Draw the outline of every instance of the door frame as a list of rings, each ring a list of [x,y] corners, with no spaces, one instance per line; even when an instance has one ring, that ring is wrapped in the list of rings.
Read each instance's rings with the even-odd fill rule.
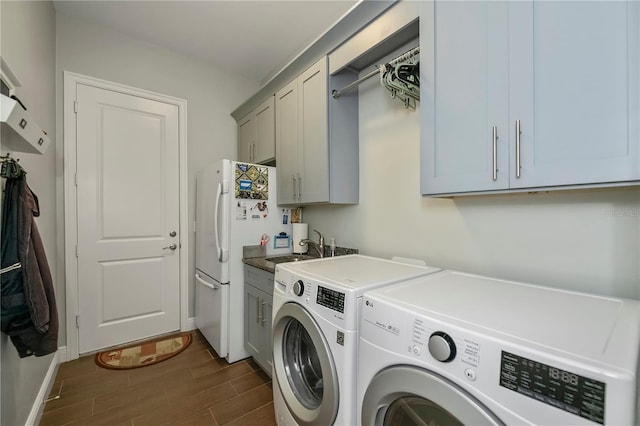
[[[79,358],[79,334],[76,319],[79,312],[78,285],[78,266],[77,249],[78,232],[77,228],[78,216],[76,179],[77,167],[77,139],[75,105],[77,84],[81,84],[174,105],[178,108],[179,188],[179,223],[180,231],[179,276],[180,298],[179,302],[181,331],[190,330],[188,316],[188,260],[189,238],[188,211],[187,128],[186,129],[187,104],[186,100],[113,82],[71,72],[64,70],[63,101],[63,159],[64,203],[64,246],[66,285],[66,361]]]

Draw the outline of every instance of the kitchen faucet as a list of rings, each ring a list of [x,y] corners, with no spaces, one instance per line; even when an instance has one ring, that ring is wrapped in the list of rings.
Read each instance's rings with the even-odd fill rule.
[[[315,248],[318,253],[320,258],[324,258],[324,238],[322,234],[318,231],[314,229],[313,231],[317,233],[319,237],[319,240],[317,244],[314,240],[304,239],[300,240],[299,245],[302,246],[306,244],[310,244]]]

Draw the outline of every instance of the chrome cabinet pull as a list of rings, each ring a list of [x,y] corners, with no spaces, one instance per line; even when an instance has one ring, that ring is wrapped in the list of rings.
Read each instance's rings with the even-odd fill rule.
[[[302,179],[299,174],[298,177],[298,198],[300,202],[301,200],[302,195],[301,192],[301,181]]]
[[[520,178],[521,160],[520,146],[521,126],[520,120],[516,120],[516,178]]]
[[[296,188],[296,180],[297,182],[295,175],[292,176],[293,182],[293,195],[294,201],[297,197]]]
[[[497,171],[498,173],[497,164],[497,138],[498,140],[497,131],[497,126],[493,126],[492,128],[493,146],[493,181],[497,181]]]
[[[259,298],[257,298],[256,301],[256,312],[257,316],[256,321],[257,324],[261,324],[262,316],[260,312],[260,302],[261,302]]]
[[[261,321],[263,325],[267,320],[264,316],[264,306],[265,306],[267,302],[263,300],[261,304]]]

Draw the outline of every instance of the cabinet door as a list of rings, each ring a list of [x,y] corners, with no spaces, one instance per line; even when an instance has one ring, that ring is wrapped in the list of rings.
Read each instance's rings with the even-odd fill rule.
[[[274,96],[271,96],[254,110],[255,123],[256,129],[256,140],[254,150],[254,156],[253,161],[257,163],[263,163],[270,160],[275,159],[276,150],[275,141],[275,127]]]
[[[421,191],[425,195],[506,189],[509,181],[508,102],[508,2],[461,2],[438,1],[421,3],[420,23],[421,67]],[[497,138],[494,145],[494,127]]]
[[[511,107],[510,126],[515,138],[515,122],[520,119],[520,162],[519,177],[515,166],[511,173],[511,188],[517,188],[596,183],[639,179],[640,111],[639,107],[640,63],[639,11],[640,5],[637,1],[586,1],[570,2],[509,2],[510,14],[510,97]],[[517,161],[515,150],[513,164]]]
[[[261,313],[262,307],[261,305],[264,293],[256,288],[249,285],[245,285],[245,346],[248,352],[255,358],[259,358],[264,350],[264,334]]]
[[[278,204],[294,204],[298,202],[298,191],[299,183],[298,174],[299,154],[298,145],[299,141],[298,128],[298,99],[297,80],[295,80],[276,93],[275,103],[276,115],[276,152],[278,172],[277,186],[278,190]]]
[[[329,201],[329,180],[328,111],[327,58],[323,58],[307,70],[298,78],[299,100],[300,105],[299,114],[300,138],[302,145],[300,172],[301,176],[300,199],[303,203],[325,202]]]
[[[238,161],[247,162],[252,162],[253,145],[255,140],[255,121],[251,112],[246,116],[237,122],[238,150]]]

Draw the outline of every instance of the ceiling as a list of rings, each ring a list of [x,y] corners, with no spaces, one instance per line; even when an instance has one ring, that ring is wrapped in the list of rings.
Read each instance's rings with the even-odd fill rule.
[[[263,84],[272,77],[329,28],[360,0],[321,0],[271,1],[267,0],[233,1],[210,0],[206,1],[153,1],[53,0],[56,12],[95,22],[130,35],[183,53],[198,58],[216,66],[255,80]]]

